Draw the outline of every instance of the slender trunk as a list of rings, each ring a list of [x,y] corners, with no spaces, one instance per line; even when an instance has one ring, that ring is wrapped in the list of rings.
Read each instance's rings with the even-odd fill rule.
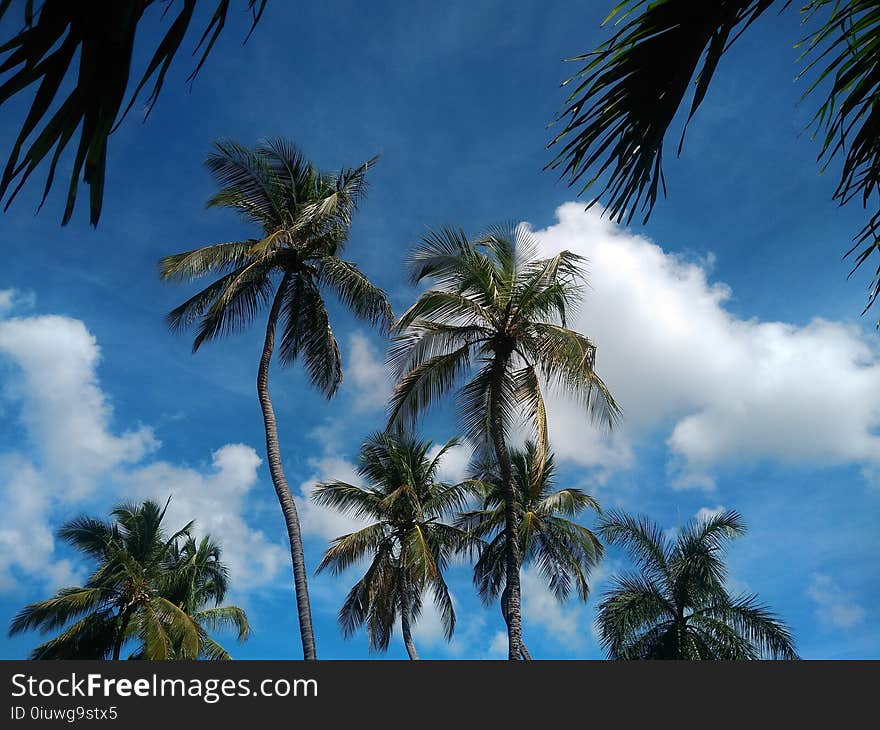
[[[289,539],[299,622],[304,659],[313,660],[317,658],[308,590],[306,569],[302,543],[301,530],[295,503],[283,471],[275,416],[268,388],[269,367],[274,347],[275,333],[281,302],[281,295],[290,279],[286,274],[280,285],[269,315],[264,344],[257,377],[257,389],[265,427],[267,459],[271,477],[285,521]]]
[[[508,604],[509,594],[506,587],[502,593],[500,604],[502,615],[506,625],[508,620]],[[523,660],[531,660],[532,658],[522,637],[520,637],[520,654]]]
[[[404,606],[401,612],[401,626],[404,643],[410,660],[418,660],[419,658],[411,633],[410,618],[410,611],[408,606]]]
[[[490,412],[489,416],[492,440],[502,483],[504,500],[506,557],[507,624],[509,644],[509,660],[519,660],[521,655],[521,626],[520,553],[516,524],[516,514],[515,495],[512,480],[512,465],[504,438],[503,415],[498,399],[503,375],[509,355],[505,356],[496,353],[489,405]]]
[[[121,612],[118,617],[119,624],[114,643],[112,659],[119,661],[122,647],[125,641],[125,633],[130,620],[131,612],[131,608],[127,607]]]

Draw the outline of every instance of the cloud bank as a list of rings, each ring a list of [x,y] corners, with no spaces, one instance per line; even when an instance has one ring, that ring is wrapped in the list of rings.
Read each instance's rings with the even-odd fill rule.
[[[251,447],[241,444],[226,444],[213,453],[210,468],[181,466],[162,460],[146,461],[161,446],[150,427],[141,425],[118,433],[113,429],[113,410],[109,399],[100,386],[96,369],[100,359],[100,346],[81,320],[52,314],[0,320],[0,363],[9,366],[3,389],[4,417],[21,424],[26,443],[18,450],[0,454],[0,495],[5,507],[0,516],[0,589],[12,588],[18,576],[41,580],[51,588],[72,583],[79,577],[68,561],[58,559],[53,534],[58,522],[57,515],[74,511],[102,509],[118,499],[153,499],[163,502],[173,493],[168,515],[169,527],[175,529],[196,517],[198,533],[211,532],[221,540],[234,586],[248,588],[271,582],[285,560],[285,550],[259,530],[252,528],[245,519],[246,496],[257,483],[257,469],[262,460]],[[0,303],[16,301],[16,296],[3,293]]]
[[[604,219],[595,211],[585,211],[581,203],[566,203],[557,210],[558,223],[534,232],[545,256],[567,249],[587,258],[589,286],[582,306],[569,325],[589,336],[598,346],[598,370],[625,412],[622,427],[610,438],[589,427],[577,407],[557,395],[548,399],[553,443],[560,457],[585,466],[624,467],[632,463],[634,441],[660,432],[668,447],[674,486],[713,486],[713,468],[726,463],[770,459],[780,462],[819,465],[860,464],[868,468],[880,464],[880,364],[877,349],[857,326],[817,318],[805,325],[739,318],[727,308],[733,294],[728,286],[710,280],[711,260],[689,261]]]

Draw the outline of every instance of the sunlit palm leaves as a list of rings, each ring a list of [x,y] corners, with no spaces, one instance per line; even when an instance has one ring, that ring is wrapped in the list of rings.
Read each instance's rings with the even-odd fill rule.
[[[367,527],[335,539],[318,567],[319,572],[328,569],[337,575],[365,558],[370,560],[364,575],[350,591],[339,613],[339,622],[346,637],[365,625],[372,651],[385,651],[389,644],[395,622],[401,619],[408,650],[415,659],[408,635],[409,623],[417,620],[421,611],[424,591],[431,590],[447,639],[452,637],[455,624],[454,608],[443,574],[452,555],[466,549],[470,542],[468,534],[440,520],[464,507],[467,494],[466,485],[439,482],[436,475],[440,459],[457,442],[449,441],[432,459],[429,455],[432,444],[399,431],[372,435],[361,448],[358,471],[369,486],[361,487],[338,481],[318,485],[313,494],[317,503],[370,522]]]
[[[517,528],[523,564],[532,564],[559,601],[567,601],[573,588],[581,600],[587,600],[590,590],[589,581],[590,573],[601,559],[604,551],[600,542],[590,530],[573,520],[588,509],[600,510],[596,501],[581,490],[573,488],[556,489],[556,473],[553,455],[549,453],[542,469],[536,466],[537,446],[529,441],[524,449],[511,453],[518,520]],[[478,508],[461,513],[456,524],[485,543],[474,569],[474,581],[483,600],[487,604],[497,599],[505,584],[504,493],[496,465],[490,464],[471,484],[480,504]]]
[[[458,405],[468,440],[480,445],[490,442],[491,418],[496,418],[505,438],[523,413],[536,436],[539,449],[546,450],[546,419],[540,380],[562,387],[581,401],[596,419],[611,425],[617,414],[617,406],[595,370],[595,347],[588,338],[565,327],[567,312],[579,301],[582,291],[582,259],[566,250],[546,260],[536,257],[536,243],[526,226],[493,228],[472,241],[460,230],[442,229],[429,233],[410,255],[408,264],[414,284],[426,278],[435,282],[398,320],[389,360],[400,380],[391,399],[390,423],[411,423],[430,405],[458,387]]]
[[[342,379],[341,357],[323,299],[323,289],[334,293],[356,315],[372,323],[390,324],[392,315],[384,293],[370,282],[353,263],[338,257],[345,245],[352,216],[364,192],[366,171],[375,161],[337,173],[322,173],[306,160],[298,149],[284,140],[273,139],[252,150],[229,140],[217,143],[206,164],[222,188],[207,205],[229,207],[261,227],[260,237],[243,241],[218,243],[161,259],[161,277],[173,280],[195,279],[213,273],[221,276],[170,313],[167,319],[174,329],[196,325],[195,351],[207,341],[247,326],[276,299],[280,302],[281,335],[278,347],[281,363],[290,364],[302,357],[312,383],[330,398]]]
[[[550,144],[560,148],[550,165],[590,195],[591,205],[602,199],[611,217],[629,222],[639,209],[647,220],[664,184],[662,163],[663,145],[677,111],[687,102],[689,122],[704,99],[723,52],[759,17],[772,7],[781,11],[793,4],[784,0],[716,0],[695,3],[688,0],[625,0],[617,5],[607,20],[618,25],[610,39],[594,51],[571,59],[583,63],[582,69],[565,83],[573,87],[559,119],[565,124]],[[813,121],[813,130],[823,138],[819,157],[824,165],[839,154],[844,158],[841,178],[834,197],[842,205],[857,197],[865,206],[876,205],[880,170],[880,63],[877,52],[880,9],[872,0],[816,0],[802,5],[806,26],[814,25],[803,42],[807,74],[815,77],[806,91],[827,94]],[[875,251],[880,215],[871,216],[849,253],[861,248],[854,262],[857,268]],[[868,307],[879,294],[875,285],[870,292]]]
[[[783,623],[753,595],[731,597],[725,587],[727,570],[723,561],[725,542],[745,533],[745,525],[737,512],[727,511],[701,521],[693,521],[680,530],[674,539],[668,539],[660,528],[647,520],[616,513],[604,519],[601,534],[608,540],[625,548],[638,567],[639,573],[617,577],[600,604],[597,623],[601,642],[610,659],[649,659],[726,660],[772,658],[797,659],[792,635]]]
[[[111,523],[84,516],[68,522],[59,530],[59,536],[98,564],[84,586],[60,589],[54,598],[28,605],[12,620],[10,634],[38,628],[43,634],[63,629],[58,635],[34,649],[32,659],[98,659],[119,658],[124,645],[135,645],[132,657],[148,659],[229,658],[228,653],[207,634],[220,628],[236,628],[240,641],[248,637],[249,629],[245,613],[236,606],[220,607],[227,588],[226,568],[220,560],[220,547],[207,536],[197,543],[190,534],[192,522],[169,537],[162,528],[165,511],[152,501],[137,505],[121,505],[113,510]]]
[[[73,212],[80,174],[89,186],[91,223],[97,225],[102,205],[109,134],[133,106],[144,87],[153,79],[153,86],[147,101],[147,115],[155,104],[169,67],[188,32],[198,0],[181,0],[169,28],[158,44],[127,105],[123,108],[131,70],[132,54],[139,24],[149,6],[162,4],[151,0],[45,0],[41,3],[25,0],[23,29],[0,45],[0,73],[6,77],[0,85],[0,105],[25,88],[38,85],[30,109],[15,140],[0,182],[0,200],[17,183],[6,201],[7,207],[38,165],[53,149],[41,205],[51,188],[59,158],[77,130],[81,128],[71,173],[62,225],[68,222]],[[199,71],[223,29],[232,0],[215,0],[214,10],[194,50],[200,54],[189,80]],[[73,90],[56,105],[56,96],[76,56],[80,61]],[[264,12],[267,0],[246,0],[255,26]],[[0,3],[0,19],[11,6],[8,1]],[[167,1],[163,14],[179,3]],[[25,150],[30,135],[36,135]]]

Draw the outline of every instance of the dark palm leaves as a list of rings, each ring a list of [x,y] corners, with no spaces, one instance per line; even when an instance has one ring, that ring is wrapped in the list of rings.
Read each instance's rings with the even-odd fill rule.
[[[455,624],[454,609],[443,574],[452,555],[469,548],[471,541],[466,533],[440,520],[464,507],[467,492],[465,484],[448,484],[435,480],[438,464],[444,453],[458,442],[454,440],[447,443],[433,459],[428,456],[432,444],[400,431],[372,435],[361,448],[358,471],[369,486],[361,487],[337,481],[319,485],[312,496],[317,503],[371,522],[367,527],[334,540],[317,569],[341,573],[364,558],[371,558],[363,576],[350,591],[339,613],[339,622],[346,637],[365,625],[372,651],[385,651],[389,644],[395,622],[404,611],[415,621],[420,614],[425,590],[432,592],[447,638],[451,638]]]
[[[587,509],[600,510],[594,499],[580,490],[572,488],[556,489],[554,455],[549,454],[542,468],[536,467],[538,448],[534,442],[528,442],[523,450],[512,452],[513,479],[518,519],[517,531],[524,564],[533,564],[559,601],[567,600],[573,586],[581,600],[587,600],[589,593],[589,574],[601,559],[605,551],[593,532],[572,520]],[[484,602],[488,603],[496,599],[505,586],[504,493],[497,467],[493,463],[475,477],[472,486],[481,508],[462,513],[456,524],[485,543],[474,569],[474,581]]]
[[[14,143],[0,182],[0,199],[18,178],[18,183],[6,201],[7,208],[37,166],[54,147],[40,207],[52,186],[59,158],[80,125],[81,131],[71,174],[62,226],[71,219],[80,175],[90,188],[90,221],[95,226],[101,214],[109,133],[120,123],[150,80],[155,79],[147,103],[147,116],[157,100],[167,72],[189,28],[197,0],[181,0],[179,11],[159,44],[124,110],[122,106],[129,83],[130,65],[138,27],[144,13],[156,0],[45,0],[36,13],[33,0],[25,0],[24,28],[0,46],[0,54],[7,54],[0,64],[0,74],[10,74],[0,87],[0,105],[25,88],[38,84],[30,110]],[[224,26],[231,0],[219,0],[194,52],[202,52],[189,80],[199,72]],[[44,121],[78,51],[79,65],[75,87],[48,120]],[[246,0],[256,26],[265,8],[266,0]],[[26,141],[42,122],[42,128],[23,154]],[[8,10],[9,2],[1,2],[0,17]],[[163,14],[172,6],[169,1]]]
[[[783,0],[719,0],[700,2],[683,0],[625,0],[619,3],[606,21],[617,18],[620,28],[595,51],[570,59],[585,64],[566,84],[575,86],[558,118],[566,123],[549,145],[561,145],[549,167],[560,170],[571,184],[581,183],[581,193],[591,190],[591,205],[604,198],[610,216],[629,222],[640,208],[646,221],[664,184],[662,162],[664,142],[670,125],[694,82],[687,121],[691,120],[704,98],[721,57],[741,33],[774,4],[781,12],[793,3]],[[802,43],[806,49],[801,58],[812,59],[805,71],[821,68],[806,94],[827,89],[827,96],[813,119],[813,130],[823,138],[819,158],[824,166],[840,153],[844,158],[841,179],[833,197],[842,205],[857,197],[867,208],[880,183],[880,64],[877,51],[880,10],[873,0],[812,0],[801,7],[807,21],[818,21],[818,27]],[[854,271],[875,251],[880,213],[871,216],[847,254],[857,253]],[[880,293],[878,268],[866,310]]]
[[[637,519],[621,513],[613,513],[604,520],[601,533],[607,540],[625,548],[639,569],[639,573],[616,577],[612,587],[605,595],[599,607],[598,623],[601,644],[611,659],[703,659],[726,660],[772,658],[797,659],[793,638],[784,624],[752,594],[732,598],[725,589],[726,569],[722,556],[726,541],[745,533],[745,525],[737,512],[727,511],[700,522],[691,522],[680,531],[674,541],[667,539],[659,527],[646,519]]]
[[[196,324],[195,351],[205,342],[245,327],[274,301],[278,301],[281,327],[278,349],[281,362],[288,365],[302,357],[313,384],[329,397],[334,393],[342,378],[341,358],[321,292],[331,290],[356,316],[375,324],[389,325],[393,317],[384,293],[370,282],[355,264],[340,258],[353,214],[365,191],[365,175],[375,158],[360,167],[325,174],[314,167],[295,146],[282,139],[271,139],[251,149],[231,141],[218,142],[205,163],[221,188],[208,202],[209,206],[231,207],[245,219],[260,226],[260,237],[243,241],[219,243],[161,259],[161,278],[175,280],[192,280],[214,272],[221,276],[170,313],[167,320],[174,329]]]

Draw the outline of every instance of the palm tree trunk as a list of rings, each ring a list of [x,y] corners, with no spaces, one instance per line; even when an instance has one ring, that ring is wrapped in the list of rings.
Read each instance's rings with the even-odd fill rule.
[[[512,465],[505,441],[502,410],[498,400],[507,358],[496,353],[496,358],[493,368],[493,379],[489,400],[491,437],[493,444],[503,487],[505,522],[506,564],[506,590],[508,594],[506,619],[508,631],[509,647],[509,660],[519,660],[521,656],[521,624],[520,553],[516,525],[516,513],[515,496],[512,480]]]
[[[500,604],[503,617],[506,625],[508,620],[508,607],[509,593],[506,587],[502,593]],[[524,640],[521,636],[520,639],[520,655],[523,660],[530,660],[532,659]]]
[[[120,660],[121,649],[125,641],[125,633],[130,620],[131,612],[131,608],[129,607],[124,609],[118,617],[119,624],[114,643],[112,659],[115,660]]]
[[[404,643],[410,660],[420,660],[411,634],[410,617],[410,612],[408,607],[405,607],[401,612],[401,626]]]
[[[265,427],[267,459],[271,477],[285,521],[289,540],[294,577],[294,583],[304,660],[313,660],[317,658],[307,581],[307,577],[300,525],[295,503],[283,471],[275,416],[268,388],[269,367],[274,347],[275,334],[281,303],[281,294],[285,289],[290,278],[286,274],[280,285],[269,314],[264,344],[257,377],[257,389]]]

